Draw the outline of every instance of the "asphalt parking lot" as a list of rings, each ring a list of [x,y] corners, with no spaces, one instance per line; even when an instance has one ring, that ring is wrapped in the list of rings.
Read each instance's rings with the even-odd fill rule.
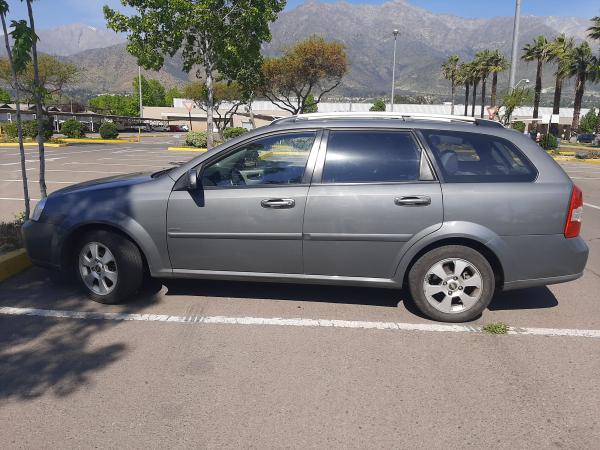
[[[418,316],[404,292],[377,289],[198,281],[153,282],[132,304],[107,306],[88,302],[71,284],[42,269],[33,268],[0,285],[0,351],[0,442],[3,448],[60,447],[180,448],[187,447],[477,448],[597,448],[600,440],[600,339],[594,337],[600,328],[600,166],[572,162],[562,164],[585,194],[583,235],[592,251],[584,277],[568,284],[501,293],[478,321],[452,330]],[[179,138],[168,135],[129,144],[82,145],[47,150],[49,190],[101,176],[166,167],[193,157],[193,153],[167,151],[167,147],[178,143]],[[0,217],[9,218],[22,208],[17,149],[0,148]],[[488,335],[472,331],[472,325],[501,322],[540,334]],[[33,198],[38,198],[36,148],[27,148]]]

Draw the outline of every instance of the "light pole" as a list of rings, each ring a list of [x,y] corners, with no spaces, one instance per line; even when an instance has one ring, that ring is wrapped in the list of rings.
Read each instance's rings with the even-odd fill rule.
[[[518,60],[518,53],[519,51],[518,46],[518,42],[520,22],[521,4],[521,0],[516,0],[513,33],[512,47],[511,66],[510,71],[509,86],[511,89],[515,87],[516,72]]]
[[[143,118],[143,111],[142,92],[142,85],[141,68],[142,67],[138,66],[138,78],[139,98],[139,106],[140,118]]]
[[[517,88],[521,83],[529,84],[530,82],[530,80],[528,79],[522,79],[514,85],[513,90]]]
[[[399,33],[399,29],[395,29],[393,31],[394,41],[393,62],[392,73],[392,77],[391,100],[390,102],[391,106],[391,112],[395,111],[394,110],[394,106],[395,84],[395,75],[396,59],[396,55],[397,37]]]

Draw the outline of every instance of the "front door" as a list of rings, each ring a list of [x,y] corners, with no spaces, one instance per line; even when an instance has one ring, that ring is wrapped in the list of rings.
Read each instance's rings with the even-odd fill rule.
[[[388,130],[331,130],[325,154],[320,154],[312,185],[309,192],[304,225],[304,261],[306,274],[389,279],[393,277],[401,255],[407,242],[418,233],[425,234],[440,227],[443,220],[443,209],[440,183],[434,180],[426,159],[412,134],[406,131]]]
[[[309,157],[314,146],[318,145],[316,130],[279,133],[249,141],[204,164],[200,170],[201,184],[196,191],[173,191],[169,200],[167,219],[168,246],[173,270],[275,273],[302,273],[302,225],[308,187],[312,170],[309,163]]]

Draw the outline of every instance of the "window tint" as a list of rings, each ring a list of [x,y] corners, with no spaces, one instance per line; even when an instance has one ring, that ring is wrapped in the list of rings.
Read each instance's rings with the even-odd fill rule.
[[[326,183],[363,182],[398,182],[419,180],[420,151],[411,135],[405,132],[371,131],[331,131],[329,137],[322,181]]]
[[[204,171],[202,182],[204,186],[230,187],[235,186],[285,184],[301,184],[310,151],[316,136],[315,132],[298,133],[277,135],[253,141],[245,145],[226,157],[207,167]]]
[[[516,147],[507,140],[493,136],[470,133],[424,130],[422,132],[437,161],[446,181],[451,182],[525,182],[534,180],[536,176],[536,171],[534,167]]]

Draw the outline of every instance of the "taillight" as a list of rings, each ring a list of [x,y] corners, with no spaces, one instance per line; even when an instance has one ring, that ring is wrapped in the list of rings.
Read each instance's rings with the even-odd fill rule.
[[[581,226],[583,211],[583,196],[582,192],[578,187],[574,185],[572,190],[568,213],[564,232],[565,238],[573,238],[579,236]]]

